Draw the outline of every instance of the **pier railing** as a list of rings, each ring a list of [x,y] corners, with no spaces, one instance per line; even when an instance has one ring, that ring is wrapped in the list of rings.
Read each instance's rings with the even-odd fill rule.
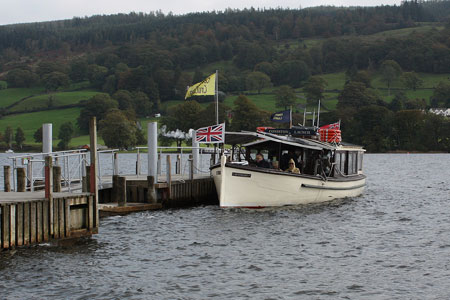
[[[12,174],[11,191],[18,191],[19,181],[24,180],[19,176],[25,176],[25,191],[44,190],[44,179],[45,157],[52,157],[53,165],[59,169],[61,188],[66,192],[79,192],[82,188],[82,182],[87,175],[86,166],[90,166],[90,158],[89,151],[85,149],[72,150],[42,153],[34,153],[9,157],[12,162]],[[203,147],[162,147],[157,148],[158,157],[157,166],[157,175],[165,176],[169,173],[173,175],[181,175],[181,177],[188,177],[192,174],[210,174],[209,167],[219,160],[219,149]],[[111,175],[147,175],[147,153],[148,147],[136,147],[136,153],[121,153],[116,149],[97,151],[98,157],[97,183],[100,189],[111,183]],[[197,149],[199,154],[196,158],[191,154]]]

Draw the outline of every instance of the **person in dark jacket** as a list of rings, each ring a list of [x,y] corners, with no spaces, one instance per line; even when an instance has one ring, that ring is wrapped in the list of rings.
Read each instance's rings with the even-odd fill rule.
[[[266,161],[261,153],[257,153],[259,154],[256,154],[256,166],[259,167],[265,168],[269,168],[271,167],[269,163],[269,162]]]

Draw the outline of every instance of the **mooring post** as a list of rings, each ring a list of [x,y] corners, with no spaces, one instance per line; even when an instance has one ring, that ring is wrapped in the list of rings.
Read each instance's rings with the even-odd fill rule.
[[[22,168],[16,168],[17,182],[17,192],[25,192],[26,190],[26,173],[25,168],[20,167]]]
[[[167,191],[168,199],[171,199],[171,162],[170,155],[167,155],[166,158],[166,177],[167,187],[168,185]]]
[[[193,155],[191,155],[193,154],[189,155],[189,180],[191,180],[192,181],[194,177],[194,164]]]
[[[157,175],[161,175],[161,155],[159,152],[157,160]],[[158,177],[155,178],[157,182],[157,179]]]
[[[119,180],[119,175],[113,175],[112,178],[112,189],[111,198],[111,202],[119,202],[119,186],[118,188]]]
[[[126,177],[124,176],[118,176],[117,185],[118,183],[118,206],[121,207],[125,206],[126,204]]]
[[[85,192],[90,192],[90,165],[87,165],[86,168],[86,176],[84,178],[85,188]]]
[[[116,151],[114,154],[114,170],[113,174],[115,175],[119,175],[119,167],[118,158],[118,154]]]
[[[90,173],[90,190],[89,188],[90,193],[94,194],[94,198],[93,209],[95,215],[94,218],[94,228],[98,228],[99,221],[98,206],[98,197],[97,174],[97,168],[98,164],[97,155],[97,134],[96,117],[91,117],[90,122],[90,160],[91,164]]]
[[[199,167],[199,144],[196,140],[196,132],[194,129],[192,139],[192,147],[193,162],[194,174],[197,174]]]
[[[137,151],[136,166],[136,175],[138,175],[139,176],[141,172],[141,168],[140,155],[140,150],[138,147]]]
[[[176,167],[176,174],[181,174],[181,155],[179,154],[177,154]]]
[[[30,157],[27,162],[27,170],[28,186],[30,187],[30,191],[34,191],[33,171],[32,166],[32,161]]]
[[[45,159],[45,166],[44,171],[45,175],[44,179],[45,193],[45,198],[48,199],[49,218],[50,232],[51,237],[54,233],[54,216],[53,195],[53,186],[52,188],[53,180],[53,168],[52,164],[53,164],[51,156],[46,156]]]
[[[156,122],[151,122],[147,123],[147,135],[148,157],[148,168],[147,175],[155,177],[155,179],[157,179],[158,157],[158,123]]]
[[[149,203],[157,203],[157,200],[155,186],[155,178],[152,176],[147,176],[147,184],[148,186],[147,199]]]
[[[4,167],[4,191],[7,192],[11,192],[10,177],[10,175],[11,167],[6,165]]]
[[[53,166],[53,192],[61,192],[61,167],[59,166]]]

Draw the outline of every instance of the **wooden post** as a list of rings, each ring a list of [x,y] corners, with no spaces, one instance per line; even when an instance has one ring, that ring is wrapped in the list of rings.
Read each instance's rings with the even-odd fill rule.
[[[53,194],[53,186],[52,188],[53,180],[53,174],[52,157],[50,156],[46,156],[45,159],[45,167],[44,171],[45,175],[45,198],[48,199],[48,203],[49,203],[48,207],[49,217],[50,236],[53,236],[54,232],[54,215]],[[24,209],[27,209],[26,205]],[[25,219],[25,214],[24,217]]]
[[[118,157],[118,153],[114,153],[113,155],[114,159],[114,167],[113,174],[115,175],[119,175],[119,170]]]
[[[59,166],[53,166],[53,192],[61,192],[61,167]]]
[[[112,178],[112,187],[111,198],[111,202],[119,202],[119,186],[118,188],[119,180],[119,175],[113,175]]]
[[[147,198],[149,203],[157,203],[156,193],[155,186],[155,178],[152,176],[147,176],[147,181],[148,189]]]
[[[168,188],[168,194],[167,192],[168,199],[171,199],[171,162],[170,155],[167,155],[166,158],[166,180]]]
[[[194,163],[193,156],[191,153],[189,156],[189,164],[190,168],[189,173],[190,171],[189,175],[189,179],[192,181],[194,177]]]
[[[84,178],[84,182],[85,186],[83,190],[86,192],[90,192],[90,165],[87,165],[86,168],[86,176]]]
[[[4,190],[5,192],[9,192],[11,191],[10,178],[10,173],[11,167],[5,165],[4,168]]]
[[[118,199],[118,206],[121,207],[125,206],[126,204],[126,177],[122,176],[123,177],[118,177]]]
[[[189,172],[190,186],[190,197],[191,201],[193,199],[193,195],[194,177],[194,163],[193,156],[191,153],[189,156],[189,162],[190,168]]]
[[[159,153],[157,157],[157,176],[156,179],[155,177],[156,181],[158,181],[158,175],[161,175],[161,154]]]
[[[18,168],[16,169],[17,175],[17,192],[25,192],[26,190],[26,173],[25,168]]]
[[[99,223],[98,204],[98,198],[97,173],[97,134],[96,117],[91,117],[90,122],[90,160],[91,164],[90,173],[90,191],[95,197],[93,205],[94,217],[94,228],[97,228]]]
[[[33,171],[32,167],[32,164],[31,157],[28,161],[27,167],[27,171],[28,185],[30,187],[30,191],[34,191]]]
[[[177,154],[176,167],[176,174],[181,174],[181,155],[179,154]]]

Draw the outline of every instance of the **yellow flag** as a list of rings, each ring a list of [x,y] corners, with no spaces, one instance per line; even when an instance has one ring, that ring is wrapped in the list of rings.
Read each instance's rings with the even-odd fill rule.
[[[197,96],[214,95],[215,93],[215,87],[216,73],[214,73],[199,83],[197,83],[190,87],[187,91],[185,98],[186,99],[192,96]]]

